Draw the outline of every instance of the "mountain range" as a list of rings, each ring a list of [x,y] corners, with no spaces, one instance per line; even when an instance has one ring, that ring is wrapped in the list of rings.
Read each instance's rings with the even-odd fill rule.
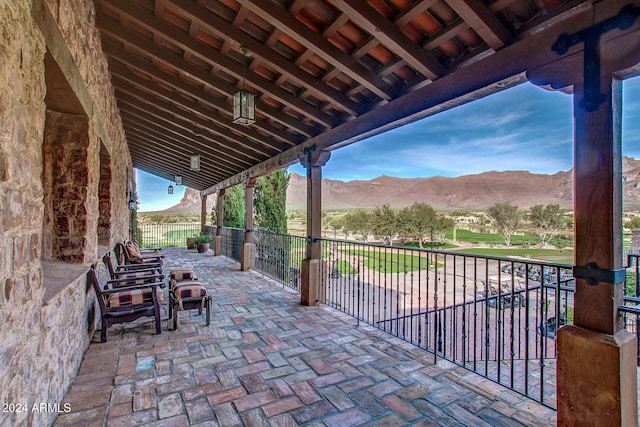
[[[324,210],[336,209],[367,208],[388,204],[394,207],[402,207],[418,202],[427,203],[438,209],[484,209],[498,202],[509,201],[523,209],[539,204],[558,203],[562,208],[573,208],[573,171],[569,170],[550,174],[535,174],[528,171],[509,171],[501,172],[491,171],[477,174],[454,177],[404,178],[381,176],[371,180],[358,180],[346,181],[324,179],[322,187],[322,204]],[[640,160],[624,156],[623,163],[624,203],[627,210],[640,207]],[[301,210],[306,208],[306,177],[291,173],[287,195],[287,210]],[[166,210],[167,213],[190,212],[200,212],[200,201],[198,192],[188,188],[183,198],[178,204]],[[210,196],[208,205],[213,205],[214,197]]]

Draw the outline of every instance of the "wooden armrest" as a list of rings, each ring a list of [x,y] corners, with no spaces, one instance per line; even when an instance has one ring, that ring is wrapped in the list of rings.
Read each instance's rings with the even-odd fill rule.
[[[101,291],[102,295],[107,295],[117,293],[121,293],[127,291],[141,289],[147,289],[151,288],[151,289],[159,287],[165,284],[162,282],[153,282],[155,283],[150,283],[121,287]]]
[[[138,277],[134,277],[115,279],[109,280],[108,279],[107,284],[111,284],[118,285],[120,283],[125,283],[134,282],[140,280],[148,280],[152,279],[158,281],[158,279],[160,280],[164,280],[165,276],[160,274],[156,274],[154,275],[146,275]],[[165,284],[162,282],[157,282],[160,283]]]

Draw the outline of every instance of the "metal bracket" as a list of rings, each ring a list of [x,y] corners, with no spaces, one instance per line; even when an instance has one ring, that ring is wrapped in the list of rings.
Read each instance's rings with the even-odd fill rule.
[[[621,9],[619,14],[573,34],[569,34],[565,33],[560,35],[552,47],[553,51],[560,55],[564,55],[573,46],[580,43],[584,43],[584,62],[583,66],[584,80],[584,97],[580,102],[580,106],[584,108],[588,112],[593,112],[607,99],[606,95],[602,94],[600,90],[600,68],[601,64],[600,51],[600,36],[605,33],[612,30],[617,29],[624,31],[632,27],[636,18],[640,15],[640,8],[634,6],[630,4]]]
[[[311,168],[312,164],[311,157],[312,159],[312,154],[316,149],[316,145],[315,143],[310,146],[306,147],[303,148],[303,152],[307,157],[307,165],[304,166],[307,168],[307,177],[311,177]]]
[[[626,277],[626,270],[622,269],[608,270],[599,268],[596,262],[591,262],[584,266],[573,266],[573,274],[574,278],[582,279],[586,280],[587,284],[591,286],[597,286],[600,282],[616,284],[623,283]]]

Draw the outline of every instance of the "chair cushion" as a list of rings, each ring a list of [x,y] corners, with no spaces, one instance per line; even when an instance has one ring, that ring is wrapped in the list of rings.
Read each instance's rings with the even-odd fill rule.
[[[108,306],[112,308],[134,305],[145,303],[152,303],[153,299],[152,295],[153,289],[151,288],[147,288],[145,289],[139,289],[123,291],[109,295]],[[157,293],[159,303],[164,302],[164,293],[161,289],[156,287],[155,289]]]
[[[190,268],[177,268],[170,270],[170,277],[172,281],[179,282],[187,280],[192,281],[195,277],[193,270]]]
[[[133,241],[128,241],[125,246],[125,250],[126,250],[129,257],[129,258],[133,258],[131,262],[140,263],[144,262],[140,259],[142,256],[138,247]]]
[[[179,282],[173,286],[172,291],[175,297],[180,299],[187,298],[198,298],[203,297],[207,295],[206,289],[202,283],[195,281],[182,281],[184,282]]]

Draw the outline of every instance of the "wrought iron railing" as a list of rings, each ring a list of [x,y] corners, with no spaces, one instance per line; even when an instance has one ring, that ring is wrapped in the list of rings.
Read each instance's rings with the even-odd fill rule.
[[[257,230],[252,233],[253,250],[252,267],[269,277],[276,280],[285,285],[297,290],[300,290],[301,267],[302,261],[305,257],[306,243],[306,239],[303,237],[274,233],[266,230]]]
[[[503,385],[550,407],[555,407],[556,345],[556,332],[561,325],[573,323],[574,283],[571,265],[545,262],[521,258],[500,258],[454,252],[390,246],[332,239],[320,239],[322,254],[320,277],[319,301],[398,337],[441,357]],[[285,285],[299,290],[302,261],[305,257],[306,238],[255,230],[252,234],[253,268]],[[639,255],[629,256],[627,292],[621,311],[625,315],[625,327],[635,334],[640,307]],[[238,237],[225,239],[239,249],[243,230],[228,230],[222,234],[234,232]]]
[[[511,259],[344,241],[323,239],[322,302],[383,330],[475,372],[551,407],[555,406],[555,332],[560,325],[573,321],[573,280],[570,265],[553,264],[523,259]]]
[[[143,248],[158,247],[177,247],[186,246],[186,239],[189,237],[198,236],[201,231],[201,227],[200,223],[189,222],[187,223],[139,223],[138,226],[141,232],[141,244]]]
[[[221,249],[222,255],[240,262],[241,250],[244,240],[244,236],[245,230],[240,228],[234,228],[226,227],[221,229]]]

